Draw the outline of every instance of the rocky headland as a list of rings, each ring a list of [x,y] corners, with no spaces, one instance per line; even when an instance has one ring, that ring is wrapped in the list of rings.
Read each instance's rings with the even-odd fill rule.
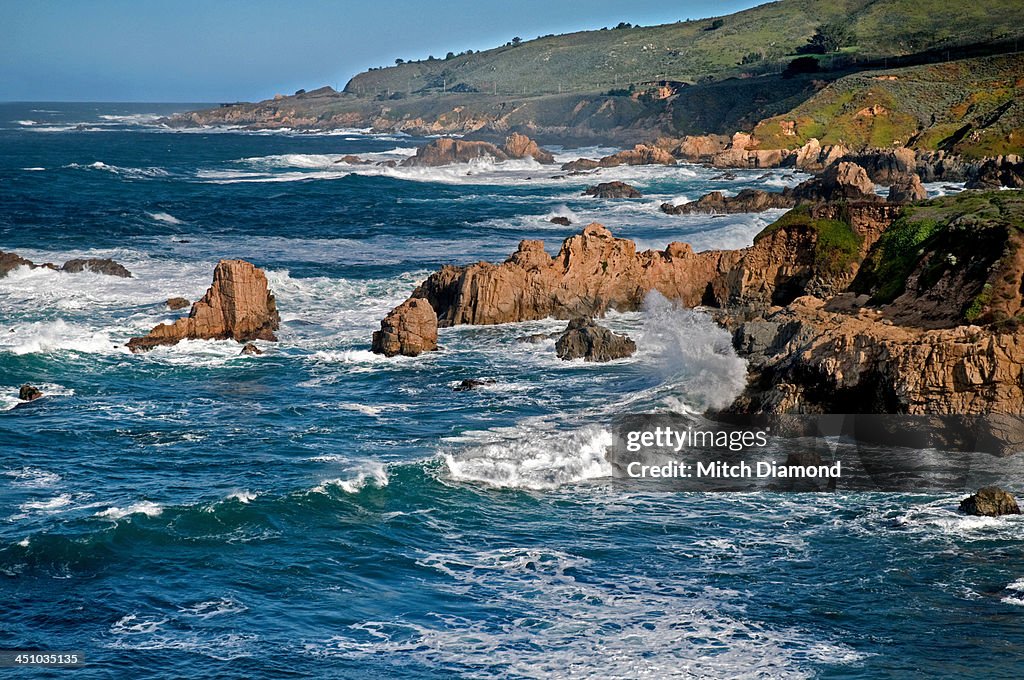
[[[911,203],[889,203],[876,196],[866,201],[810,201],[791,210],[761,232],[747,249],[694,252],[687,243],[671,243],[663,250],[637,252],[634,242],[616,237],[605,227],[594,223],[564,241],[556,255],[548,255],[541,241],[524,241],[506,262],[443,267],[420,285],[406,304],[428,305],[439,326],[508,323],[550,317],[568,319],[600,316],[609,310],[638,310],[649,292],[656,291],[686,307],[703,307],[732,332],[735,350],[749,362],[748,387],[725,412],[755,414],[889,413],[914,415],[949,414],[1011,418],[992,421],[987,432],[1003,450],[1024,443],[1019,417],[1024,414],[1024,345],[1019,330],[1024,320],[1024,199],[1017,190],[985,193],[973,192]]]

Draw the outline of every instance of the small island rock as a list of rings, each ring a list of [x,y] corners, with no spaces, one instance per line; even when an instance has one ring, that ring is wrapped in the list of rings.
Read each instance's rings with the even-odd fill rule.
[[[998,487],[991,486],[982,488],[974,494],[960,502],[959,511],[969,515],[995,517],[1011,514],[1022,514],[1014,497],[1004,490]]]
[[[579,317],[570,321],[566,330],[558,339],[555,344],[557,355],[564,360],[581,358],[589,362],[605,362],[629,356],[635,352],[637,346],[628,336],[615,334],[608,329],[598,325],[591,318]]]

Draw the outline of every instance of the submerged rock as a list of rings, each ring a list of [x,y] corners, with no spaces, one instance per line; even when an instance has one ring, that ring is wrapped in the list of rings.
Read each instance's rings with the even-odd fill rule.
[[[389,357],[398,355],[416,356],[424,352],[436,350],[438,322],[436,314],[427,299],[413,297],[398,306],[381,321],[381,330],[374,332],[372,340],[372,351]]]
[[[132,278],[132,273],[122,265],[108,258],[79,258],[66,261],[60,271],[71,273],[78,273],[86,271],[94,273],[126,278]]]
[[[178,310],[183,309],[189,306],[190,304],[189,300],[181,297],[171,297],[166,302],[166,306],[171,310]]]
[[[1018,504],[1013,496],[999,487],[992,486],[981,489],[976,493],[960,502],[959,511],[969,515],[995,517],[1011,514],[1021,514]]]
[[[632,186],[626,183],[619,181],[601,183],[587,188],[583,193],[583,195],[599,198],[611,199],[618,198],[643,198],[642,193]]]
[[[279,328],[280,320],[274,296],[269,289],[266,276],[263,271],[245,260],[222,260],[215,268],[212,285],[204,296],[193,305],[189,315],[170,324],[159,324],[146,336],[133,338],[126,344],[132,352],[145,351],[161,345],[173,345],[184,339],[231,339],[241,342],[256,340],[277,341],[274,331]]]
[[[247,343],[242,349],[240,353],[242,355],[261,355],[265,353],[259,347],[252,343]]]
[[[628,336],[616,334],[604,327],[597,325],[591,318],[581,317],[570,321],[565,332],[558,339],[555,346],[557,354],[563,360],[582,358],[589,362],[605,362],[630,356],[636,351],[636,345]]]
[[[19,398],[23,401],[30,402],[43,397],[44,393],[32,385],[26,384],[21,386],[19,393]]]
[[[489,378],[484,378],[482,379],[465,379],[457,386],[453,388],[453,391],[459,392],[472,390],[484,386],[496,384],[497,380]]]

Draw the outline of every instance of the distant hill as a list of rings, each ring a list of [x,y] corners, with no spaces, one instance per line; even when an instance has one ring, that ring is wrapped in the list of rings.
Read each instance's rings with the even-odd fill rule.
[[[1024,4],[1019,0],[975,0],[967,3],[944,0],[781,0],[728,16],[656,26],[590,31],[526,40],[519,44],[446,59],[425,60],[364,72],[351,79],[344,91],[361,96],[411,95],[447,91],[525,96],[607,90],[655,80],[690,82],[781,70],[823,23],[839,24],[854,36],[854,41],[830,58],[854,63],[937,50],[956,50],[967,45],[1024,38]]]
[[[966,3],[943,0],[782,0],[731,15],[652,27],[623,27],[539,38],[480,52],[372,70],[355,76],[341,93],[327,87],[256,103],[240,103],[174,117],[170,125],[234,124],[263,128],[315,129],[353,127],[418,134],[465,134],[497,139],[512,131],[521,131],[548,143],[599,141],[628,144],[653,138],[757,129],[765,144],[792,147],[812,136],[857,146],[902,144],[981,155],[1021,149],[1020,58],[1007,55],[1024,49],[1024,0],[976,0]],[[823,54],[808,54],[809,41],[824,24],[834,39]]]
[[[825,144],[843,143],[854,147],[871,146],[875,147],[910,146],[923,149],[942,150],[972,157],[1024,152],[1024,52],[1011,55],[980,58],[894,70],[857,73],[841,78],[785,114],[764,120],[755,127],[755,135],[765,148],[797,148],[813,136]]]

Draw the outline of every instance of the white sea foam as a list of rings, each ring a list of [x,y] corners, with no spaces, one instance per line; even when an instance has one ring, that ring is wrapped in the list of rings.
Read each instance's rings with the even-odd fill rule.
[[[744,389],[747,377],[746,362],[735,353],[729,332],[714,323],[707,313],[683,308],[656,292],[651,292],[644,301],[645,322],[638,346],[645,353],[653,358],[653,363],[664,376],[666,382],[677,384],[684,391],[687,402],[698,411],[728,406]]]
[[[368,486],[379,488],[387,487],[390,480],[385,465],[378,462],[370,462],[354,468],[350,472],[350,476],[325,480],[310,490],[314,493],[327,493],[328,489],[332,487],[339,488],[346,493],[353,494],[358,493]]]
[[[124,167],[113,165],[109,165],[101,161],[96,161],[86,164],[72,163],[62,167],[71,169],[93,170],[107,172],[112,174],[126,177],[132,179],[144,179],[166,177],[170,175],[168,171],[162,168],[156,167],[134,168],[136,167]]]
[[[4,472],[5,476],[12,478],[11,486],[29,488],[45,488],[52,487],[58,484],[62,479],[59,474],[38,468],[28,467],[24,467],[16,470],[8,470]]]
[[[169,621],[167,617],[149,616],[141,616],[134,613],[123,616],[110,627],[111,634],[116,635],[132,635],[149,634],[154,632]]]
[[[818,664],[852,664],[864,657],[844,643],[813,635],[797,627],[753,621],[744,615],[743,593],[630,574],[607,579],[594,574],[590,560],[535,542],[530,545],[490,549],[457,549],[426,554],[418,563],[439,573],[453,594],[491,603],[497,611],[508,612],[507,624],[438,613],[428,623],[399,619],[362,621],[321,642],[306,643],[306,654],[357,662],[382,656],[411,658],[432,668],[473,667],[485,676],[537,678],[565,677],[596,678],[741,678],[810,677]]]
[[[152,219],[156,221],[174,225],[178,225],[182,224],[182,221],[172,215],[165,212],[161,212],[149,213],[145,213]]]
[[[12,333],[0,334],[0,352],[6,351],[18,355],[69,351],[85,353],[104,353],[112,351],[114,343],[106,332],[89,329],[76,324],[70,324],[61,319],[52,321],[31,323],[15,326]]]
[[[142,514],[151,517],[159,516],[164,510],[161,505],[148,501],[141,501],[123,508],[114,506],[99,512],[94,516],[98,517],[115,520],[124,518],[134,514]]]
[[[249,504],[258,497],[258,493],[245,490],[239,490],[231,493],[226,497],[226,500],[233,500],[243,504]]]
[[[34,172],[45,171],[46,169],[47,168],[35,166],[37,167],[26,167],[21,169],[24,171],[30,172]]]
[[[537,489],[552,489],[567,484],[611,476],[612,468],[606,457],[606,451],[612,444],[612,435],[608,430],[592,426],[569,432],[543,431],[533,422],[514,429],[514,436],[452,452],[442,453],[450,476],[455,481],[479,482],[496,487]]]
[[[1004,603],[1019,606],[1024,606],[1024,578],[1020,578],[1007,585],[1005,589],[1012,592],[1000,599]]]
[[[248,610],[248,607],[232,598],[220,598],[213,600],[205,601],[185,606],[179,607],[179,613],[187,616],[205,620],[211,618],[224,615],[240,613]]]
[[[45,513],[51,513],[59,511],[72,503],[73,498],[70,494],[64,493],[57,496],[43,500],[27,501],[21,504],[18,508],[23,512],[28,513],[32,512]]]

